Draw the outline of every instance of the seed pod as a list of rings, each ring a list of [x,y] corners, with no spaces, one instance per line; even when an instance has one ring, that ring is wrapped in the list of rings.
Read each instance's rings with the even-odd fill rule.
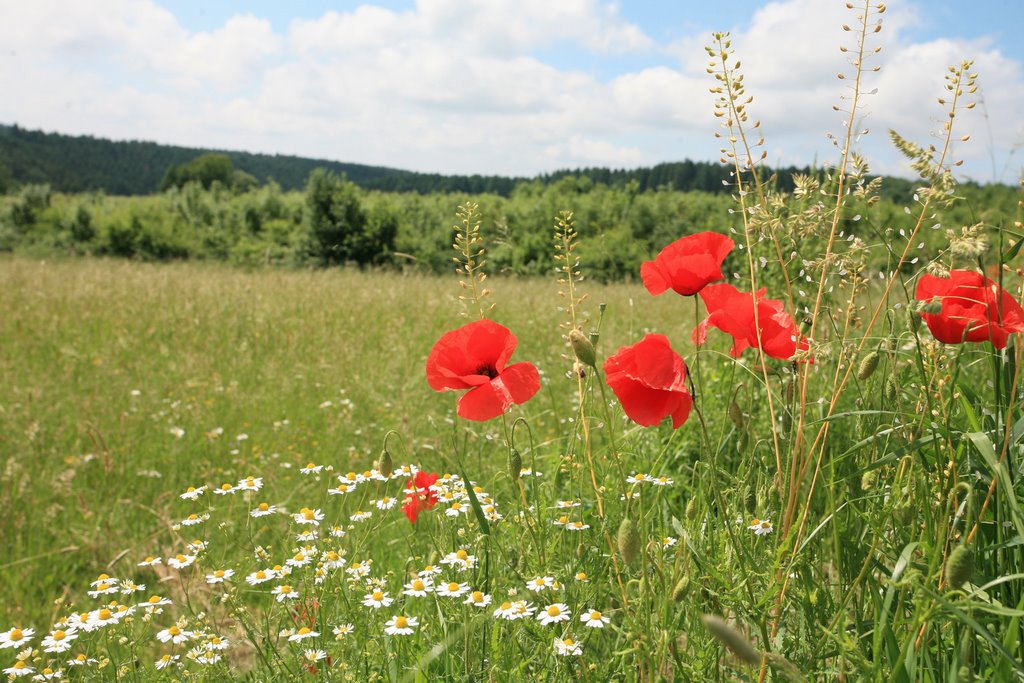
[[[866,380],[873,374],[879,365],[880,357],[880,353],[876,350],[866,355],[862,360],[858,368],[857,377],[860,380]]]
[[[758,666],[761,662],[761,655],[745,637],[733,628],[723,619],[716,615],[703,615],[701,619],[704,625],[711,634],[722,643],[740,660],[752,666]]]
[[[891,403],[897,399],[898,389],[895,380],[892,376],[888,376],[884,384],[883,391],[883,397],[886,403]]]
[[[581,330],[575,328],[569,333],[568,338],[577,359],[585,365],[594,367],[596,363],[596,355],[593,343],[588,338]]]
[[[946,578],[950,587],[954,589],[958,589],[971,578],[974,570],[974,555],[966,545],[960,545],[953,549],[947,560],[946,567]]]
[[[690,581],[689,576],[683,576],[677,583],[672,593],[672,600],[679,603],[688,591]]]
[[[860,485],[862,490],[866,492],[872,490],[877,483],[878,475],[877,470],[871,470],[864,473],[862,476]]]
[[[687,519],[691,520],[695,519],[698,513],[697,501],[692,497],[688,502],[685,509],[685,515]]]
[[[735,426],[739,429],[743,429],[745,425],[745,420],[743,412],[737,402],[733,399],[728,408],[728,416]]]
[[[636,559],[639,554],[641,543],[638,529],[634,521],[630,518],[626,517],[622,521],[618,530],[617,541],[619,553],[626,564],[632,564]]]
[[[385,477],[389,477],[393,470],[393,460],[387,448],[383,448],[376,464],[376,468],[381,475]]]
[[[520,479],[522,468],[522,460],[519,451],[514,446],[510,450],[508,462],[510,474],[514,482]]]

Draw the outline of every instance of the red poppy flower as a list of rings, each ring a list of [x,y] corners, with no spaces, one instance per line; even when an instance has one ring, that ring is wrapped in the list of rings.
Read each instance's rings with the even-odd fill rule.
[[[801,338],[792,317],[785,312],[781,301],[764,298],[766,289],[762,288],[755,296],[748,292],[740,292],[730,284],[721,283],[705,287],[700,293],[709,314],[708,318],[698,324],[693,333],[693,343],[700,345],[705,342],[708,327],[713,326],[731,335],[735,341],[729,355],[737,358],[749,345],[758,349],[758,333],[760,333],[760,348],[768,356],[785,360],[792,359],[798,348],[798,340],[800,349],[807,349],[807,339]],[[755,327],[755,303],[757,325]]]
[[[991,341],[996,348],[1005,348],[1009,334],[1024,332],[1024,311],[1009,293],[999,287],[997,283],[979,273],[968,270],[952,270],[946,279],[925,273],[918,282],[914,298],[923,301],[940,301],[942,306],[938,313],[923,313],[922,317],[935,338],[941,342],[949,344]]]
[[[436,391],[471,389],[458,400],[457,414],[465,419],[484,421],[498,416],[505,412],[512,403],[520,404],[529,400],[539,389],[539,374],[533,363],[523,362],[505,367],[517,344],[517,339],[506,327],[489,320],[480,320],[446,333],[434,346],[427,360],[426,369],[428,383]]]
[[[667,338],[659,334],[647,334],[639,343],[620,348],[613,356],[606,359],[604,366],[607,384],[615,394],[627,415],[634,421],[643,426],[653,426],[658,424],[667,416],[672,416],[673,429],[677,429],[686,421],[693,403],[686,383],[687,369],[683,360],[671,347]]]
[[[686,236],[665,247],[653,261],[646,261],[642,263],[640,272],[644,285],[652,295],[658,295],[669,289],[685,296],[696,294],[708,284],[723,278],[721,266],[726,256],[735,246],[733,240],[724,235],[711,232],[703,232]]]
[[[440,476],[436,473],[427,473],[419,470],[414,477],[409,479],[406,488],[406,501],[402,508],[403,511],[411,523],[415,523],[421,510],[428,510],[435,506],[438,501],[437,491],[432,487]]]

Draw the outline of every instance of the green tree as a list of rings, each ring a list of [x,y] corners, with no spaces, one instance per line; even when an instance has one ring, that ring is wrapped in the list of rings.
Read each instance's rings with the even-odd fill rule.
[[[234,170],[231,160],[227,155],[218,153],[209,153],[201,155],[190,161],[170,167],[166,173],[161,184],[161,191],[165,191],[173,187],[181,187],[190,182],[197,182],[205,189],[210,189],[214,182],[219,182],[225,187],[232,187],[234,178]]]

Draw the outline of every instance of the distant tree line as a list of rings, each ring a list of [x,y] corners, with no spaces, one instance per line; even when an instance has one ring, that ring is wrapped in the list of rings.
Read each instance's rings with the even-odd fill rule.
[[[509,198],[521,183],[533,180],[547,186],[566,177],[585,177],[598,184],[623,187],[632,184],[638,192],[662,189],[720,194],[729,192],[730,169],[720,164],[687,160],[634,169],[580,168],[539,175],[534,179],[478,175],[450,175],[412,172],[388,168],[288,156],[194,149],[139,141],[113,141],[87,136],[71,136],[0,125],[0,194],[24,185],[45,183],[58,192],[102,191],[114,195],[145,195],[196,180],[208,189],[214,180],[243,191],[255,184],[277,183],[283,190],[301,190],[314,170],[321,167],[342,175],[362,189],[391,192],[493,194]],[[904,203],[910,201],[914,184],[903,179],[887,178],[883,186],[883,197]],[[811,173],[810,169],[786,168],[775,171],[778,190],[791,191],[793,172]],[[225,175],[229,163],[232,171]]]

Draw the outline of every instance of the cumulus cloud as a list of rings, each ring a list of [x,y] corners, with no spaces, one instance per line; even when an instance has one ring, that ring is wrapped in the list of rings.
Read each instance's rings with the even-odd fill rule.
[[[0,88],[15,95],[0,99],[0,121],[63,131],[195,145],[297,154],[428,171],[527,175],[578,165],[636,166],[688,158],[715,159],[718,155],[704,44],[713,27],[664,45],[622,17],[618,5],[600,0],[499,0],[468,4],[459,0],[421,0],[401,12],[369,4],[275,26],[267,18],[240,13],[210,31],[191,31],[156,0],[41,1],[0,5]],[[802,165],[836,157],[825,133],[843,134],[844,94],[850,82],[836,80],[836,72],[850,71],[850,54],[837,49],[855,42],[841,24],[856,24],[856,15],[834,2],[787,0],[765,5],[732,31],[733,46],[742,62],[755,118],[762,119],[771,162]],[[943,39],[917,43],[906,37],[919,19],[910,5],[885,13],[883,31],[871,37],[882,50],[872,58],[882,71],[867,76],[864,89],[878,92],[863,100],[856,127],[873,131],[858,143],[881,171],[905,170],[887,144],[886,127],[925,142],[943,115],[937,103],[945,67],[973,55],[985,103],[962,121],[973,129],[976,145],[957,148],[970,175],[992,176],[986,129],[991,126],[998,153],[1007,158],[1009,141],[1024,138],[1016,113],[1024,106],[1022,66],[982,40]],[[596,64],[629,65],[602,70]]]

